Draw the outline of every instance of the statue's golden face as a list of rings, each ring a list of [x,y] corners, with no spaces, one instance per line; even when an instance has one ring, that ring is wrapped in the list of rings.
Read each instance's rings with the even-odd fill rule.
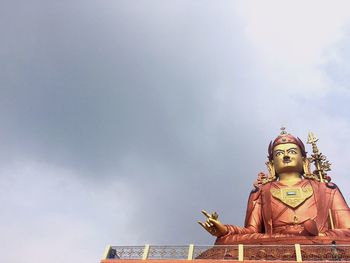
[[[295,172],[302,173],[303,169],[303,159],[300,148],[295,144],[291,143],[287,143],[285,144],[281,144],[276,146],[273,151],[273,162],[275,169],[277,175],[281,173],[288,173]]]

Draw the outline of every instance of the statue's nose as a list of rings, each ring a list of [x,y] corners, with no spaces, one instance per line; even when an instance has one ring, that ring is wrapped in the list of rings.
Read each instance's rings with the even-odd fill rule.
[[[286,153],[283,158],[284,161],[289,160],[290,160],[290,155],[289,157],[288,153]]]

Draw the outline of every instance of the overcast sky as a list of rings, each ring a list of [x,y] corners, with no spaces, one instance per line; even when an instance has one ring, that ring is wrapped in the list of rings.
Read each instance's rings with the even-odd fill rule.
[[[99,262],[106,245],[183,244],[212,244],[215,240],[195,222],[202,217],[200,210],[217,211],[224,223],[243,225],[247,198],[258,173],[265,170],[268,143],[277,136],[282,125],[305,142],[310,130],[320,138],[319,147],[334,165],[330,176],[340,187],[346,199],[350,200],[348,173],[350,142],[350,1],[296,1],[114,0],[65,0],[59,1],[37,0],[1,0],[0,17],[0,144],[0,234],[0,262],[23,263],[46,262]]]

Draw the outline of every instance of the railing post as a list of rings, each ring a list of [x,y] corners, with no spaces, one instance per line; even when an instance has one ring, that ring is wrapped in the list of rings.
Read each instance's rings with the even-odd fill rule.
[[[190,244],[189,247],[188,253],[188,257],[187,260],[192,260],[193,258],[194,248],[194,244]]]
[[[142,260],[147,260],[149,254],[149,250],[150,246],[149,244],[146,244],[144,248],[143,257],[142,255]]]
[[[300,244],[295,244],[295,245],[296,261],[298,262],[302,262],[302,260],[301,249]]]
[[[243,261],[244,259],[244,249],[243,244],[239,244],[238,247],[238,261]]]
[[[109,254],[111,249],[111,245],[107,245],[109,246],[106,246],[103,256],[103,259],[108,259]]]

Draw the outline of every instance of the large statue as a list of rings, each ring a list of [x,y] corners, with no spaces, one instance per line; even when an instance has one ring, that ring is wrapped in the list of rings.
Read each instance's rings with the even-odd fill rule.
[[[289,244],[293,243],[306,244],[329,244],[333,241],[340,243],[350,243],[350,210],[337,186],[330,182],[330,178],[326,173],[329,169],[329,164],[318,150],[316,144],[317,139],[309,133],[309,142],[313,147],[311,158],[307,158],[304,145],[301,140],[289,134],[282,128],[281,134],[269,145],[267,166],[269,171],[269,177],[260,172],[254,189],[250,194],[246,213],[245,226],[243,228],[233,225],[225,225],[220,222],[216,213],[211,214],[202,211],[207,218],[206,222],[198,222],[211,234],[217,237],[215,244],[219,245],[228,244],[274,244],[278,243]],[[312,174],[310,171],[310,162],[314,162],[316,169]]]

